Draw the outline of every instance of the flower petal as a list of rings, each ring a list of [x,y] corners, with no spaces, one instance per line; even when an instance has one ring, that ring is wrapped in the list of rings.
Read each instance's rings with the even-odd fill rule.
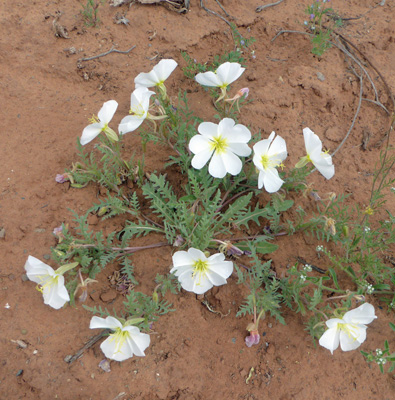
[[[121,344],[117,339],[116,334],[111,334],[110,337],[103,341],[100,347],[106,357],[113,360],[121,362],[133,356],[133,352],[126,340]]]
[[[173,254],[172,259],[174,267],[177,268],[181,266],[190,265],[192,265],[193,261],[194,261],[192,257],[188,252],[184,251],[177,251],[177,252]]]
[[[131,334],[126,339],[128,344],[132,350],[135,355],[140,357],[145,356],[144,350],[150,345],[150,335],[140,332],[139,328],[132,326],[123,327],[123,331],[127,331]]]
[[[230,151],[228,151],[224,153],[219,154],[222,159],[223,164],[227,172],[234,176],[240,173],[241,170],[243,165],[241,160],[234,153]],[[213,157],[214,159],[215,155],[215,153]],[[209,167],[209,171],[210,173],[210,169]]]
[[[154,66],[153,70],[156,74],[159,79],[159,83],[163,83],[171,74],[177,66],[178,65],[176,61],[172,59],[163,59],[155,66]]]
[[[204,167],[210,158],[213,153],[214,150],[209,151],[211,152],[201,152],[197,154],[192,158],[191,165],[196,169],[200,169]]]
[[[218,77],[214,72],[210,71],[203,73],[199,73],[195,76],[195,80],[200,84],[204,86],[215,87],[221,86],[221,82]]]
[[[225,84],[228,85],[230,84],[239,78],[244,71],[245,69],[244,67],[243,69],[239,63],[234,63],[226,62],[221,65],[220,65],[216,71],[216,73],[223,86]]]
[[[331,353],[338,348],[340,341],[340,330],[334,327],[333,327],[324,332],[324,333],[319,340],[319,344],[327,349],[331,351]]]
[[[90,329],[96,329],[100,328],[107,329],[115,330],[117,328],[122,328],[122,326],[121,322],[117,319],[111,316],[104,318],[106,319],[95,316],[91,318],[90,325]]]
[[[216,262],[216,263],[209,262],[209,268],[210,272],[214,273],[219,276],[220,276],[226,280],[232,273],[233,271],[233,263],[230,261],[224,261],[220,262]]]
[[[136,115],[131,115],[124,117],[121,121],[118,127],[119,134],[122,135],[131,132],[135,130],[144,122],[145,118],[142,118]]]
[[[199,134],[192,137],[189,143],[189,148],[192,153],[197,154],[203,152],[210,153],[210,156],[213,150],[211,150],[212,148],[212,144],[211,146],[212,141],[207,137]]]
[[[106,102],[105,102],[102,107],[98,114],[98,116],[99,120],[103,123],[109,123],[113,117],[115,113],[118,106],[118,104],[115,100],[111,100]]]
[[[227,171],[224,164],[222,157],[222,156],[218,155],[218,153],[214,153],[214,154],[209,164],[209,166],[208,170],[210,174],[211,175],[216,178],[222,178],[226,175]]]
[[[285,140],[281,137],[280,136],[276,136],[272,143],[271,143],[269,151],[268,149],[268,154],[270,158],[274,157],[280,160],[280,161],[284,161],[287,156],[287,149]]]
[[[218,125],[214,123],[210,122],[203,122],[199,124],[198,128],[198,132],[203,136],[211,139],[214,137],[218,137],[219,135],[218,129]]]
[[[25,268],[27,277],[32,281],[39,284],[46,280],[47,278],[55,275],[55,271],[48,265],[44,263],[38,259],[34,257],[29,255],[24,267]]]
[[[280,177],[279,178],[278,171],[274,168],[267,168],[264,172],[259,173],[261,174],[265,174],[263,176],[263,184],[265,188],[265,189],[268,193],[272,193],[276,192],[280,189],[284,182]]]
[[[311,153],[318,151],[320,154],[322,150],[322,143],[318,136],[312,131],[308,128],[304,128],[303,131],[304,138],[306,151],[308,155],[311,155]]]
[[[250,155],[252,151],[252,150],[247,144],[243,143],[229,143],[228,146],[228,154],[229,152],[229,151],[237,155],[242,157],[246,157]]]
[[[52,283],[54,284],[49,283],[43,287],[43,292],[44,304],[48,305],[55,309],[59,309],[63,307],[65,303],[69,301],[70,299],[68,292],[64,285],[64,276],[58,276],[56,281]]]
[[[349,351],[353,350],[357,348],[365,341],[366,337],[366,331],[367,327],[365,325],[361,325],[353,324],[354,325],[349,324],[348,326],[349,332],[343,331],[343,329],[340,333],[340,346],[343,351]],[[352,332],[352,334],[349,333]]]
[[[322,154],[318,157],[311,157],[311,160],[314,165],[317,169],[326,179],[330,179],[334,176],[335,170],[334,165],[328,163],[328,159],[324,156],[326,154],[324,153],[320,153]]]
[[[365,325],[370,323],[377,317],[375,314],[374,306],[368,303],[363,304],[357,308],[349,311],[344,315],[343,319],[348,323],[359,324],[363,324]]]
[[[98,136],[101,132],[104,126],[104,123],[100,122],[99,123],[95,123],[91,124],[84,128],[80,141],[81,145],[85,145],[91,141]]]
[[[158,76],[156,74],[153,70],[148,73],[142,73],[138,74],[134,80],[135,85],[136,89],[139,88],[143,87],[147,88],[151,87],[156,86],[159,82]]]

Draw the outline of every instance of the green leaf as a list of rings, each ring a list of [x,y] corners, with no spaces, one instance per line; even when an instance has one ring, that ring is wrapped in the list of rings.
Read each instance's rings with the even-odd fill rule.
[[[261,239],[261,241],[258,237],[254,242],[254,246],[255,246],[257,252],[261,254],[268,254],[273,252],[277,250],[278,249],[278,245],[271,243],[266,241],[266,239]],[[244,242],[239,242],[237,243],[237,247],[244,251],[248,251],[250,249],[248,241],[242,241]]]
[[[333,268],[329,268],[328,271],[332,278],[335,285],[337,289],[340,289],[340,286],[339,286],[336,273]]]

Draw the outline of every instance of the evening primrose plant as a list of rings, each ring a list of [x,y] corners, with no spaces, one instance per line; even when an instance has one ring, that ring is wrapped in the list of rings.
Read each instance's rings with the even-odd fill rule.
[[[395,185],[389,174],[394,163],[389,155],[382,159],[369,204],[361,208],[349,208],[345,195],[319,194],[308,180],[311,173],[321,174],[328,180],[334,176],[335,168],[331,155],[324,151],[320,137],[307,127],[299,134],[301,145],[296,149],[288,149],[285,138],[275,133],[254,132],[238,121],[239,102],[248,95],[249,89],[234,89],[246,69],[239,62],[228,61],[194,75],[195,84],[213,88],[216,94],[215,110],[222,110],[215,123],[201,118],[189,108],[187,94],[180,91],[177,98],[169,95],[166,85],[177,65],[176,61],[167,59],[159,62],[150,72],[137,74],[131,94],[130,114],[121,120],[117,132],[110,127],[118,105],[115,99],[105,102],[97,117],[84,129],[78,145],[80,160],[64,173],[57,176],[56,181],[79,189],[93,181],[103,187],[100,199],[83,215],[74,214],[73,223],[56,229],[57,244],[52,250],[52,259],[62,267],[57,272],[31,258],[26,269],[43,291],[45,303],[60,308],[68,302],[75,304],[74,296],[81,292],[79,301],[86,301],[99,273],[111,265],[121,265],[120,272],[129,285],[123,293],[123,308],[110,310],[97,305],[83,307],[95,314],[91,321],[91,329],[106,329],[110,336],[100,346],[107,358],[118,361],[147,354],[157,320],[174,310],[167,298],[168,291],[175,295],[181,291],[203,296],[214,287],[237,283],[246,286],[248,294],[239,306],[237,317],[247,318],[245,346],[259,345],[262,320],[270,316],[283,323],[282,308],[286,306],[308,318],[307,331],[332,353],[339,345],[348,351],[365,342],[366,325],[375,319],[374,307],[363,301],[378,293],[389,303],[394,304],[395,275],[377,259],[395,239],[394,218],[389,212],[387,221],[380,221],[380,229],[373,229],[372,217],[386,202],[379,193]],[[279,248],[275,238],[298,233],[314,235],[319,242],[315,253],[328,264],[324,270],[299,259],[281,275],[276,274],[271,254]],[[157,274],[154,282],[145,282],[145,293],[139,291],[132,260],[133,253],[161,247],[168,252],[170,260],[166,274]],[[124,144],[133,135],[139,135],[144,156],[150,143],[168,153],[168,161],[164,167],[152,172],[144,171],[144,157],[138,159],[125,151]],[[97,216],[99,228],[111,217],[123,225],[107,235],[87,222],[92,214]],[[59,291],[56,303],[49,300],[49,280],[56,275]],[[301,158],[294,168],[287,166],[288,150]],[[313,203],[315,211],[307,213],[303,207],[307,201]],[[145,235],[149,244],[137,247],[136,240]],[[340,246],[335,252],[328,251],[328,241]],[[287,213],[298,202],[292,221]],[[40,267],[41,275],[31,272],[35,263]],[[343,283],[344,273],[350,278]],[[72,269],[79,265],[78,273]]]

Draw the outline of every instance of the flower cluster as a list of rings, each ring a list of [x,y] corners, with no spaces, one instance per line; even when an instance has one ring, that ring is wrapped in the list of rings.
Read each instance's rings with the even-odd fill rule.
[[[251,149],[247,146],[252,134],[244,125],[236,124],[234,120],[229,118],[224,118],[217,124],[205,121],[198,126],[198,134],[193,137],[189,144],[189,149],[194,155],[191,163],[194,168],[199,169],[203,168],[210,159],[208,171],[214,178],[222,178],[227,174],[236,175],[241,172],[243,164],[239,157],[248,157],[251,153]],[[283,166],[283,162],[287,156],[287,147],[284,139],[272,132],[268,138],[260,141],[253,146],[253,161],[258,173],[258,189],[264,187],[267,192],[272,193],[277,192],[284,182],[280,177],[277,168]],[[226,91],[229,85],[240,77],[245,69],[237,63],[226,62],[218,67],[215,72],[210,71],[196,75],[195,80],[202,85],[212,87],[217,87],[221,89],[221,94],[217,100],[225,99],[224,101],[235,101],[244,95],[248,95],[248,88],[241,89],[236,96],[226,100]],[[326,152],[322,152],[322,143],[316,134],[306,127],[303,132],[307,155],[297,163],[296,167],[300,168],[311,162],[327,180],[335,174],[331,156]]]
[[[167,79],[177,66],[177,62],[171,59],[163,59],[148,73],[140,73],[134,80],[136,89],[131,93],[131,103],[129,115],[123,118],[118,127],[119,134],[122,135],[134,131],[147,119],[153,120],[165,118],[167,116],[154,116],[149,113],[150,105],[150,98],[155,92],[149,90],[150,87],[157,87],[163,98],[167,98],[164,82]],[[92,118],[92,123],[84,129],[80,141],[82,145],[87,144],[103,132],[111,141],[118,141],[118,135],[109,126],[119,104],[115,100],[111,100],[104,103],[97,116]]]

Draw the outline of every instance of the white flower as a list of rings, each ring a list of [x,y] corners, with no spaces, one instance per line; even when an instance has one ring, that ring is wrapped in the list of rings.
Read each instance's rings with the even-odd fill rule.
[[[268,139],[261,140],[253,146],[254,153],[253,162],[259,171],[258,182],[258,188],[260,189],[264,186],[266,191],[270,193],[277,192],[284,182],[279,176],[276,167],[280,166],[287,156],[287,152],[285,140],[279,136],[275,137],[275,133],[273,130]]]
[[[187,251],[179,251],[173,254],[173,267],[170,272],[176,275],[183,289],[199,294],[203,294],[214,286],[218,286],[226,284],[226,279],[232,274],[233,268],[233,263],[230,261],[225,261],[225,256],[221,253],[215,254],[207,258],[203,252],[195,248],[191,248]]]
[[[121,135],[136,130],[143,122],[147,118],[150,98],[155,92],[149,90],[145,87],[140,87],[135,89],[131,95],[131,105],[129,113],[132,114],[127,116],[122,119],[119,125],[118,130]]]
[[[104,319],[95,316],[91,318],[90,329],[105,328],[114,331],[106,340],[101,343],[100,347],[106,357],[118,361],[123,361],[136,355],[140,357],[145,356],[144,351],[150,344],[150,335],[143,333],[141,333],[138,327],[125,324],[123,324],[116,318],[109,316]]]
[[[226,92],[227,86],[236,80],[241,76],[245,69],[241,67],[240,63],[235,63],[225,62],[219,66],[215,72],[209,71],[202,73],[200,73],[195,76],[195,80],[200,84],[206,86],[213,87],[217,87],[221,89],[221,96],[217,100],[217,102],[222,99],[226,96]]]
[[[300,168],[304,166],[309,162],[312,162],[319,172],[327,179],[329,179],[333,177],[335,171],[334,166],[332,162],[332,157],[327,153],[322,151],[322,143],[318,136],[312,131],[308,128],[304,128],[303,132],[307,156],[301,158],[301,160],[296,164],[296,168]]]
[[[98,114],[98,121],[96,118],[92,118],[93,123],[84,128],[80,142],[83,146],[91,141],[102,132],[104,132],[110,140],[117,141],[118,138],[115,132],[107,126],[113,117],[118,106],[118,104],[115,100],[111,100],[104,103],[101,109]]]
[[[347,312],[344,314],[343,318],[334,318],[326,321],[326,324],[329,329],[322,335],[318,343],[332,352],[338,348],[340,342],[340,344],[342,351],[349,351],[357,348],[366,340],[366,325],[372,322],[376,318],[374,308],[371,304],[365,303],[357,308]]]
[[[209,172],[213,177],[222,178],[228,173],[232,175],[237,175],[242,170],[242,163],[238,156],[246,156],[250,155],[251,151],[247,144],[251,137],[250,131],[244,126],[240,124],[235,125],[234,119],[224,118],[218,125],[210,122],[203,122],[198,127],[199,135],[195,135],[191,140],[189,144],[189,148],[195,155],[192,160],[192,166],[197,169],[201,169],[208,161],[212,157],[208,168]]]
[[[230,84],[236,80],[241,76],[245,69],[241,67],[240,63],[235,63],[225,62],[219,66],[215,72],[210,71],[202,73],[200,73],[195,76],[195,80],[200,84],[206,86],[214,87],[225,88]]]
[[[163,83],[170,75],[178,65],[176,61],[172,59],[163,59],[148,73],[140,73],[134,80],[136,88],[143,87],[147,87],[145,88],[163,85]]]
[[[60,309],[63,305],[71,299],[64,284],[64,273],[78,265],[78,263],[75,263],[64,265],[55,271],[48,265],[42,262],[38,259],[32,256],[29,256],[26,262],[25,267],[27,277],[32,281],[38,284],[37,289],[42,292],[44,299],[44,303],[56,309]]]

